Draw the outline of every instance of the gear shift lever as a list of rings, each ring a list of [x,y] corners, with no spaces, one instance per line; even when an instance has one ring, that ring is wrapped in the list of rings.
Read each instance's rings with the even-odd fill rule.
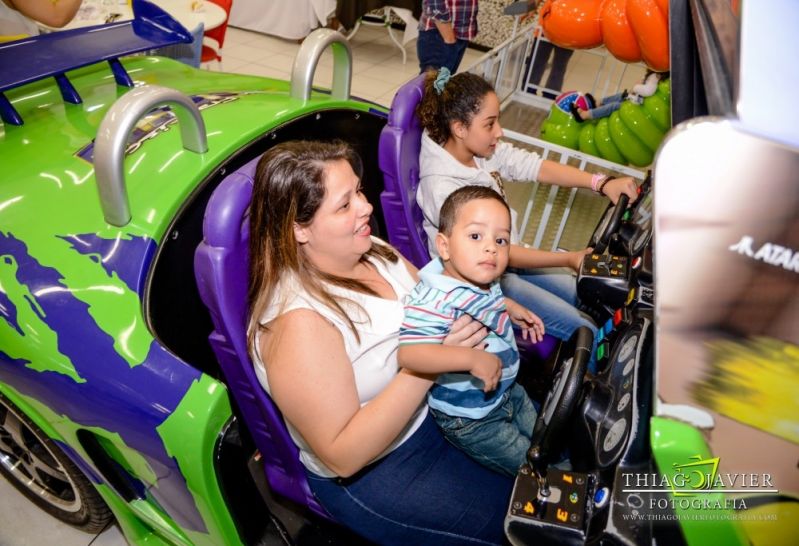
[[[538,484],[539,490],[538,492],[540,496],[545,498],[550,496],[550,490],[547,478],[547,463],[539,445],[532,445],[527,452],[527,459],[535,475]]]

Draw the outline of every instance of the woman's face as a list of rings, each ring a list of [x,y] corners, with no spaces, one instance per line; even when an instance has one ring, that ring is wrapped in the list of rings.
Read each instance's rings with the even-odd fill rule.
[[[371,248],[371,231],[369,222],[373,208],[361,191],[360,181],[349,163],[344,159],[328,162],[325,171],[325,195],[321,204],[310,223],[305,226],[295,225],[295,234],[308,258],[318,267],[324,271],[332,273],[339,272],[358,259]]]
[[[504,135],[499,122],[500,107],[497,95],[493,92],[489,92],[483,99],[480,109],[474,116],[469,126],[463,128],[462,138],[465,146],[473,155],[483,158],[492,157],[499,139]]]

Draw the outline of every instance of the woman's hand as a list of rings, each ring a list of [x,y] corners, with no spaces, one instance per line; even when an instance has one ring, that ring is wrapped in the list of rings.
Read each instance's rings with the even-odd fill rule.
[[[622,194],[626,194],[629,198],[629,203],[633,203],[637,199],[638,195],[637,187],[632,177],[626,176],[628,177],[620,177],[609,181],[602,186],[602,191],[610,200],[615,205]]]
[[[521,328],[523,340],[529,339],[534,343],[541,341],[545,332],[544,322],[533,312],[511,299],[506,297],[505,300],[507,311],[512,322]]]
[[[463,315],[453,322],[450,332],[443,340],[443,345],[448,345],[484,349],[483,341],[488,334],[487,329],[478,321],[467,315]]]

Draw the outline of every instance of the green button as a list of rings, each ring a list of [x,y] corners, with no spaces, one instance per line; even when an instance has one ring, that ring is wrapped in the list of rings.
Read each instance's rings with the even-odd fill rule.
[[[606,344],[602,344],[598,346],[597,351],[597,359],[600,360],[604,358],[606,350]]]

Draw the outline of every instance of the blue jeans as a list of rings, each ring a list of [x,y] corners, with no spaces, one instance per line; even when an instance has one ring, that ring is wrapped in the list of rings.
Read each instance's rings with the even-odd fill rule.
[[[428,68],[438,69],[444,66],[448,68],[452,74],[455,74],[465,53],[466,48],[468,44],[467,40],[458,39],[454,44],[446,44],[437,29],[432,29],[427,31],[420,31],[417,40],[417,55],[419,60],[420,72],[425,72]]]
[[[588,367],[592,374],[596,372],[596,338],[597,326],[589,317],[577,309],[578,301],[575,277],[567,272],[555,273],[550,270],[522,270],[508,267],[500,282],[504,295],[532,311],[541,318],[545,325],[546,333],[564,341],[569,339],[575,330],[581,326],[588,326],[594,335],[592,354]]]
[[[526,454],[530,444],[537,413],[524,388],[515,383],[502,396],[503,401],[486,416],[479,419],[473,419],[452,416],[431,409],[432,414],[447,440],[477,461],[487,467],[510,476],[515,476],[520,466],[526,462]]]
[[[433,544],[451,546],[504,544],[504,519],[513,485],[513,480],[482,467],[445,440],[429,414],[418,430],[398,448],[350,478],[323,478],[308,472],[309,485],[322,506],[340,523],[369,540],[381,545]]]
[[[625,98],[624,92],[606,97],[601,100],[600,105],[590,110],[593,119],[597,119],[608,116],[615,111],[619,110]]]

